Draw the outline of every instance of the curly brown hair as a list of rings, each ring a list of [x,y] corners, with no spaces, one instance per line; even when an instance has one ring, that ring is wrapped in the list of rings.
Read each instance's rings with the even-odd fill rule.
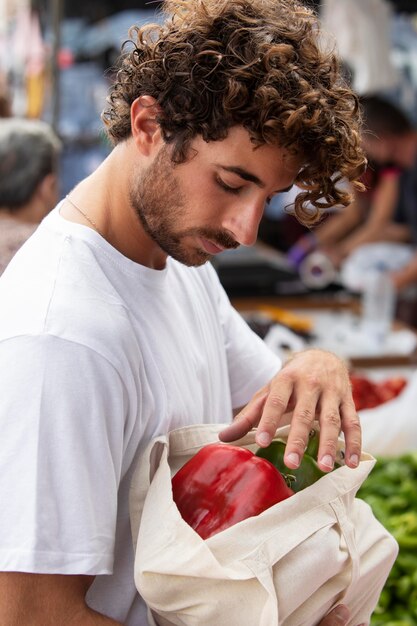
[[[338,205],[347,205],[351,200],[350,192],[338,184],[344,178],[360,188],[359,178],[367,163],[360,146],[360,117],[357,97],[343,79],[336,54],[320,45],[320,33],[318,20],[314,12],[297,0],[164,0],[166,18],[163,23],[131,28],[129,35],[134,48],[122,55],[120,68],[108,98],[108,106],[102,116],[110,139],[116,144],[131,135],[130,110],[132,102],[141,95],[150,95],[157,101],[160,111],[158,118],[164,140],[173,145],[173,161],[178,163],[186,161],[190,142],[199,134],[207,141],[223,140],[232,126],[241,125],[246,129],[255,145],[273,144],[300,155],[304,164],[296,179],[296,184],[303,190],[296,199],[294,210],[299,220],[308,225],[315,222],[323,209]]]

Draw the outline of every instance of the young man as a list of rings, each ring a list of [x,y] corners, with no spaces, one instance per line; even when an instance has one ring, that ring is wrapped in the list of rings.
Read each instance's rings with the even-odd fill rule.
[[[42,121],[10,118],[12,119],[0,119],[0,274],[4,270],[11,258],[32,233],[43,218],[55,205],[58,200],[58,165],[61,146],[60,141],[48,124]]]
[[[103,120],[116,146],[97,171],[78,185],[43,222],[33,237],[11,263],[0,281],[0,332],[2,461],[0,475],[0,493],[4,504],[0,521],[0,624],[146,626],[146,609],[135,590],[128,503],[129,483],[137,459],[151,438],[176,427],[203,422],[227,423],[245,405],[233,424],[223,430],[222,440],[233,440],[257,424],[257,442],[265,447],[289,410],[294,409],[286,457],[289,468],[298,466],[312,423],[316,416],[321,424],[320,467],[332,469],[339,430],[345,433],[347,465],[356,467],[360,452],[360,429],[344,364],[333,355],[316,349],[296,356],[284,368],[232,308],[208,260],[223,249],[253,244],[267,199],[297,182],[303,189],[296,206],[299,216],[312,220],[302,202],[321,207],[350,201],[336,186],[335,171],[354,182],[363,170],[364,158],[359,145],[356,97],[341,81],[334,55],[319,50],[317,21],[311,12],[295,0],[191,0],[166,3],[168,17],[164,26],[135,31],[135,47],[126,53]]]

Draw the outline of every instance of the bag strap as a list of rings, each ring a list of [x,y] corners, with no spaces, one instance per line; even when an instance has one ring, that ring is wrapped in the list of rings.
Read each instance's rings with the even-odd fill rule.
[[[351,578],[343,596],[343,600],[348,594],[350,589],[356,585],[360,572],[360,560],[355,539],[355,528],[348,518],[342,498],[338,498],[330,502],[322,505],[314,510],[310,510],[303,516],[302,523],[298,524],[298,528],[293,528],[291,534],[291,541],[282,542],[276,541],[276,536],[272,536],[257,550],[242,561],[250,570],[263,586],[268,595],[268,599],[264,607],[265,621],[260,620],[260,626],[269,626],[273,624],[279,624],[279,609],[273,577],[273,570],[271,566],[271,549],[274,553],[273,560],[277,563],[310,535],[329,525],[333,518],[333,523],[338,525],[345,541],[351,567]]]
[[[254,558],[247,558],[243,561],[263,587],[267,593],[267,599],[263,607],[260,617],[259,626],[279,626],[279,610],[278,601],[273,576],[273,571],[266,553],[262,547],[256,554]]]
[[[129,492],[129,502],[131,529],[134,549],[136,551],[137,540],[145,499],[155,470],[164,456],[167,461],[168,452],[167,447],[167,439],[164,435],[151,441],[140,456],[140,460],[135,469],[131,482]]]
[[[219,442],[218,433],[224,428],[230,425],[230,423],[219,424],[214,423],[212,424],[202,424],[192,425],[174,430],[169,433],[169,442],[170,454],[175,455],[179,454],[184,455],[192,453],[196,450],[210,443]]]
[[[343,501],[341,498],[331,502],[330,504],[337,518],[341,532],[344,538],[351,564],[351,577],[349,585],[347,586],[343,595],[341,601],[347,600],[350,590],[356,585],[360,575],[360,556],[357,549],[357,544],[355,538],[355,527],[346,514],[346,509]]]
[[[323,504],[306,512],[301,520],[293,526],[289,542],[288,535],[285,542],[277,540],[281,532],[281,524],[276,524],[276,532],[270,535],[260,547],[242,561],[259,581],[269,596],[264,608],[265,621],[260,620],[260,626],[269,626],[273,624],[279,625],[279,608],[273,576],[273,569],[270,561],[277,563],[315,532],[338,521],[332,507],[328,504]]]

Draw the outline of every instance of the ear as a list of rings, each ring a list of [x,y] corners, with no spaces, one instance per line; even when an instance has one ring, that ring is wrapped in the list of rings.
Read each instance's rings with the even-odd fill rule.
[[[155,99],[151,96],[144,96],[138,98],[131,104],[131,127],[133,139],[137,147],[144,156],[149,156],[156,146],[158,149],[162,140],[160,128],[156,118],[158,113],[159,107]]]

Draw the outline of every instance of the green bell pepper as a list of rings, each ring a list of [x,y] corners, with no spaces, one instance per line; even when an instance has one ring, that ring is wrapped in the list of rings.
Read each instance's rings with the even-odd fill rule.
[[[284,462],[284,456],[286,444],[283,440],[274,440],[267,448],[261,448],[256,451],[256,455],[269,461],[274,465],[285,478],[288,484],[294,492],[298,492],[314,483],[325,474],[318,466],[316,460],[319,444],[319,436],[317,431],[312,430],[305,453],[298,468],[296,469],[291,469],[286,466]]]

